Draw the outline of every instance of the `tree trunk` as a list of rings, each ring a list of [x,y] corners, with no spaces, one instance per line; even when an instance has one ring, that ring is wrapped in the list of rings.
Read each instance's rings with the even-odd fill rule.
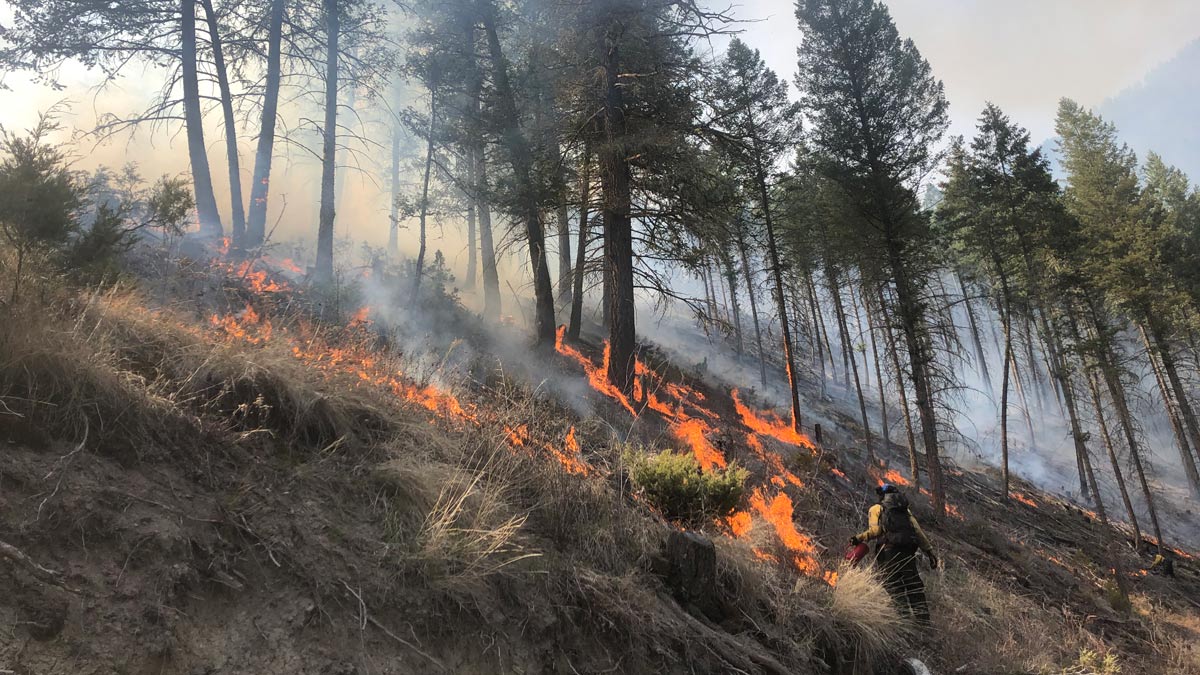
[[[494,7],[489,6],[482,12],[482,20],[493,68],[493,79],[501,126],[501,139],[507,148],[518,188],[521,194],[524,225],[533,277],[535,301],[535,337],[538,345],[553,344],[555,333],[554,297],[548,269],[543,227],[532,174],[532,155],[529,143],[522,133],[513,91],[509,79],[507,62],[502,51],[495,24]],[[632,274],[630,293],[632,297]]]
[[[920,418],[934,512],[940,516],[945,514],[945,497],[940,460],[934,397],[927,367],[931,358],[921,333],[924,317],[915,289],[910,286],[909,271],[905,265],[901,242],[895,238],[893,228],[888,226],[886,234],[889,264],[896,287],[896,295],[901,328],[904,335],[908,352],[915,396],[915,402]]]
[[[765,354],[763,346],[761,327],[754,284],[749,263],[748,247],[745,240],[743,228],[743,222],[739,219],[736,224],[737,230],[736,232],[742,271],[747,288],[748,297],[750,304],[755,333],[756,347],[758,356],[761,384],[765,388],[767,384],[765,358]]]
[[[398,251],[399,208],[400,186],[400,163],[401,159],[400,146],[400,122],[393,124],[391,155],[391,182],[390,191],[391,201],[389,215],[389,232],[387,250],[390,255],[396,256]]]
[[[557,208],[558,233],[559,302],[564,305],[570,304],[573,290],[573,273],[571,255],[570,229],[568,207],[565,201]]]
[[[1169,344],[1158,327],[1154,327],[1152,331],[1152,338],[1158,350],[1165,374],[1174,394],[1191,441],[1192,449],[1200,455],[1200,428],[1184,387],[1178,373],[1176,363]],[[1195,459],[1190,456],[1185,464],[1185,468],[1190,466],[1189,475],[1197,473]]]
[[[890,434],[887,405],[882,372],[879,356],[876,335],[876,328],[871,300],[866,288],[861,288],[861,293],[867,321],[870,344],[877,381],[877,388],[881,415],[882,439],[884,451],[887,452],[890,448]]]
[[[707,337],[710,333],[711,327],[718,321],[715,292],[707,262],[705,260],[702,264],[699,270],[699,275],[705,290],[706,313],[707,315],[704,319],[704,331]]]
[[[1006,305],[1001,318],[1003,326],[1004,342],[1003,371],[1002,380],[1000,410],[1000,422],[1002,465],[1003,499],[1007,502],[1010,497],[1010,468],[1007,424],[1008,420],[1008,402],[1010,374],[1014,368],[1010,367],[1014,361],[1011,337],[1011,316]]]
[[[482,280],[484,293],[484,304],[482,317],[487,324],[499,318],[501,311],[501,299],[498,276],[498,271],[489,204],[487,200],[489,192],[489,182],[485,147],[481,139],[476,144],[474,154],[476,186],[475,195],[479,224]]]
[[[580,175],[579,229],[576,250],[576,261],[573,279],[574,286],[572,295],[568,335],[571,339],[578,340],[581,332],[583,298],[589,231],[589,214],[591,198],[591,146],[585,144]]]
[[[340,20],[337,0],[323,0],[326,23],[326,40],[325,107],[323,135],[322,175],[316,261],[314,273],[316,281],[327,283],[333,279],[336,154],[338,95]]]
[[[811,270],[805,273],[804,277],[812,323],[813,342],[815,343],[815,354],[817,363],[820,369],[821,382],[820,383],[822,396],[825,396],[828,377],[825,366],[825,353],[829,346],[827,340],[823,339],[823,325],[820,318],[820,309],[816,294]]]
[[[1089,369],[1087,375],[1089,387],[1096,415],[1110,462],[1129,521],[1134,531],[1135,541],[1139,542],[1139,549],[1142,538],[1139,523],[1128,490],[1112,438],[1106,421],[1104,417],[1103,404],[1097,378],[1093,370]]]
[[[785,362],[791,400],[792,426],[798,432],[801,428],[801,417],[797,375],[783,283],[783,273],[771,215],[770,203],[766,180],[766,172],[762,164],[760,153],[755,152],[756,179],[766,232],[768,253],[774,281],[777,309],[779,313]],[[869,428],[867,432],[868,444],[868,452],[870,455]]]
[[[244,246],[246,227],[246,217],[241,184],[240,167],[235,120],[232,101],[232,97],[216,13],[213,8],[212,0],[202,0],[206,18],[222,107],[230,186],[232,233],[232,250],[241,250]]]
[[[187,142],[198,218],[201,232],[207,236],[218,238],[223,236],[224,232],[214,194],[204,138],[203,119],[199,91],[199,83],[197,67],[196,9],[194,0],[181,0],[181,49],[183,101]]]
[[[1159,544],[1164,543],[1159,525],[1157,513],[1141,459],[1142,449],[1136,438],[1136,434],[1125,394],[1107,332],[1107,328],[1093,306],[1093,323],[1101,372],[1114,405],[1147,506],[1154,534]],[[1139,539],[1137,546],[1140,551],[1142,544]]]
[[[850,306],[853,310],[855,314],[856,330],[856,339],[861,340],[863,333],[863,321],[860,303],[859,304],[852,273],[851,278],[848,280],[846,288],[850,298]],[[864,368],[863,371],[863,387],[867,389],[871,388],[871,370],[865,361],[867,344],[863,343]]]
[[[482,121],[482,74],[475,60],[476,42],[476,28],[471,15],[465,14],[463,25],[463,53],[469,54],[467,66],[467,121],[472,195],[478,219],[481,269],[484,299],[482,317],[487,324],[496,321],[501,313],[501,298],[489,203],[490,192],[485,142],[483,136]]]
[[[916,439],[912,422],[901,362],[899,356],[895,338],[891,327],[892,323],[887,307],[886,299],[880,286],[877,290],[877,294],[889,356],[895,373],[895,382],[903,415],[907,440],[910,469],[915,489],[920,489],[920,466],[916,450]]]
[[[478,273],[477,229],[475,199],[468,193],[467,198],[467,229],[468,243],[467,247],[468,257],[467,269],[464,281],[465,288],[473,290],[476,286]]]
[[[850,344],[851,340],[841,295],[838,271],[830,263],[826,262],[826,276],[833,301],[841,339],[844,344]],[[852,373],[858,400],[864,432],[867,460],[868,465],[874,464],[875,458],[866,406],[857,366],[857,361],[852,348],[849,353],[850,363],[850,369]]]
[[[1051,375],[1056,383],[1068,416],[1072,437],[1076,451],[1077,467],[1079,474],[1081,495],[1088,500],[1091,485],[1094,481],[1085,477],[1090,464],[1089,453],[1086,444],[1085,437],[1079,417],[1077,403],[1063,353],[1060,336],[1048,320],[1045,308],[1038,311],[1039,322],[1050,357]]]
[[[430,116],[428,129],[426,154],[419,214],[419,232],[418,253],[415,261],[412,292],[412,302],[419,302],[419,292],[422,279],[427,246],[427,221],[429,201],[429,189],[432,171],[435,140],[437,105],[436,83],[430,83]]]
[[[622,73],[619,46],[624,28],[619,21],[614,21],[602,35],[600,43],[605,79],[605,95],[603,103],[604,145],[600,158],[604,221],[604,265],[606,269],[610,356],[608,380],[626,395],[632,395],[634,382],[636,337],[635,326],[631,175],[625,143],[627,132],[623,92],[619,79]]]
[[[966,284],[960,272],[956,271],[956,277],[961,289],[977,361],[980,373],[989,392],[992,390],[992,386],[985,353],[982,346],[976,317]]]
[[[276,120],[281,79],[281,56],[282,30],[287,0],[272,0],[268,32],[268,49],[262,111],[247,220],[246,247],[257,247],[263,243],[265,236],[265,227]]]
[[[1200,498],[1200,479],[1180,411],[1178,411],[1173,395],[1174,390],[1168,386],[1167,378],[1155,357],[1155,347],[1144,325],[1139,324],[1138,328],[1143,340],[1146,350],[1146,354],[1160,390],[1163,403],[1175,436],[1186,478],[1193,498]]]
[[[726,282],[730,290],[730,299],[735,341],[735,350],[739,363],[743,354],[744,348],[743,331],[740,314],[740,306],[738,297],[737,276],[737,270],[728,249],[723,249],[718,253],[721,268],[723,269]]]

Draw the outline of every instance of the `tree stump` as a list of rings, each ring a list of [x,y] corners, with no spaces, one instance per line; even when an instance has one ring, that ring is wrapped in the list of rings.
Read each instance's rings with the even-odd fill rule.
[[[717,591],[716,558],[715,546],[710,539],[691,532],[672,531],[667,539],[665,556],[667,561],[666,584],[683,607],[692,613],[699,613],[713,621],[720,622],[724,617]]]

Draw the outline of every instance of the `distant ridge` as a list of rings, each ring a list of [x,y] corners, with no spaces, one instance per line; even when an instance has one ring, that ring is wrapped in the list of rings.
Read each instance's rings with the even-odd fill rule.
[[[1200,37],[1184,47],[1171,59],[1152,70],[1138,83],[1127,88],[1100,104],[1096,110],[1104,119],[1116,125],[1120,139],[1135,150],[1141,163],[1150,151],[1158,153],[1168,163],[1186,172],[1193,183],[1200,183]],[[1057,139],[1049,139],[1043,146],[1043,151],[1051,158],[1055,177],[1063,177],[1056,150]]]

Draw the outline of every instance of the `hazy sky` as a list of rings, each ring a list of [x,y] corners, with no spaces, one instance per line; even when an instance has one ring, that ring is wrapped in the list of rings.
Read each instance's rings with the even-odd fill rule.
[[[1036,143],[1051,136],[1057,100],[1066,96],[1093,107],[1138,81],[1156,65],[1170,58],[1189,42],[1200,37],[1200,0],[889,0],[888,5],[902,35],[912,38],[945,84],[954,122],[952,133],[971,134],[976,116],[990,100],[1029,129]],[[800,40],[792,0],[735,0],[735,13],[745,19],[766,19],[746,26],[743,39],[760,50],[768,63],[790,81],[795,69],[795,48]]]

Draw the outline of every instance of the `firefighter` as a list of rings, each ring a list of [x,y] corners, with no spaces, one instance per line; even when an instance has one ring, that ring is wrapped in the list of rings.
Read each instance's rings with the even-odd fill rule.
[[[930,617],[923,582],[918,571],[916,554],[919,549],[925,553],[932,568],[937,568],[939,562],[926,536],[910,511],[908,499],[893,485],[885,483],[875,489],[880,501],[869,509],[869,529],[851,538],[851,545],[878,540],[875,562],[883,578],[885,588],[902,611],[922,625],[929,625]]]
[[[1146,569],[1147,573],[1175,578],[1174,562],[1170,558],[1165,557],[1161,549],[1156,548],[1154,551],[1155,555],[1152,564]]]

